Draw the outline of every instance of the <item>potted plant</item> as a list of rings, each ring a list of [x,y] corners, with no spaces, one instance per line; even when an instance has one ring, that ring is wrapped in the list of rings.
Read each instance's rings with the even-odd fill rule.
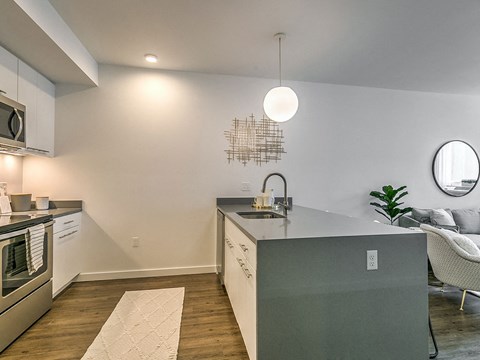
[[[376,202],[370,202],[370,206],[371,205],[377,208],[374,210],[389,220],[391,225],[397,220],[405,214],[412,211],[411,207],[402,208],[400,207],[404,202],[398,202],[399,200],[408,194],[408,192],[402,190],[406,190],[406,186],[402,186],[395,190],[391,185],[387,185],[382,187],[382,192],[378,191],[371,191],[370,196],[374,197],[380,200],[383,204]]]

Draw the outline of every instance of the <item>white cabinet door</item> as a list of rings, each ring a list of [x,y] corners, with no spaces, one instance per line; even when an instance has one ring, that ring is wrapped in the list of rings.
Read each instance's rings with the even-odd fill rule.
[[[81,265],[81,245],[80,241],[81,219],[81,213],[76,213],[65,216],[56,218],[53,227],[53,296],[57,295],[79,274]]]
[[[54,138],[55,116],[55,85],[42,75],[38,73],[37,76],[37,81],[36,112],[37,110],[36,119],[37,124],[36,127],[37,130],[36,135],[36,145],[35,147],[41,154],[52,157],[54,156]]]
[[[236,319],[241,331],[250,360],[256,359],[256,300],[256,245],[249,239],[230,221],[226,218],[225,253],[225,285]]]
[[[0,90],[6,92],[5,96],[17,101],[26,106],[26,144],[28,153],[52,157],[54,156],[54,135],[55,113],[55,85],[42,75],[22,61],[0,46]]]
[[[25,120],[26,126],[25,130],[26,138],[26,147],[36,147],[37,120],[36,116],[37,112],[36,108],[37,104],[37,72],[32,68],[19,59],[18,66],[18,102],[26,106],[26,113]]]
[[[8,96],[7,97],[17,101],[18,98],[17,93],[17,81],[18,65],[18,61],[17,57],[16,57],[0,46],[0,90],[6,93],[2,95]]]
[[[256,360],[256,333],[257,335],[256,326],[257,323],[256,318],[256,273],[248,262],[245,268],[244,266],[245,283],[244,288],[244,304],[245,309],[244,322],[244,329],[242,332],[244,340],[250,359],[251,360]]]

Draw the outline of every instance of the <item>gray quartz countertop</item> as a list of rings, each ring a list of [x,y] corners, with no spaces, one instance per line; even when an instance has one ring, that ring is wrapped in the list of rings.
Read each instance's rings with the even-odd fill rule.
[[[74,207],[76,208],[60,208],[44,210],[33,210],[21,212],[12,212],[12,215],[38,215],[36,216],[43,215],[52,215],[54,219],[55,218],[68,215],[82,211],[82,207],[78,208]]]
[[[19,212],[12,212],[12,215],[30,215],[34,216],[47,215],[51,215],[55,218],[68,215],[82,211],[82,200],[62,200],[52,201],[52,199],[49,203],[49,210],[38,210],[34,209],[34,202],[32,202],[32,210]]]
[[[282,240],[295,239],[318,238],[372,236],[376,236],[400,234],[418,234],[417,232],[407,229],[366,220],[300,206],[293,206],[292,210],[288,211],[287,218],[261,219],[246,219],[237,214],[237,212],[250,211],[266,211],[264,210],[256,210],[251,205],[243,204],[237,205],[217,205],[217,208],[224,213],[226,217],[234,223],[254,242],[268,240]],[[281,214],[283,211],[275,211]]]
[[[46,210],[38,210],[34,209],[34,203],[32,203],[32,210],[19,212],[13,212],[9,214],[0,214],[0,234],[12,231],[16,229],[24,228],[27,226],[32,226],[38,223],[47,221],[52,218],[57,218],[82,211],[82,201],[77,201],[50,201],[50,209]]]

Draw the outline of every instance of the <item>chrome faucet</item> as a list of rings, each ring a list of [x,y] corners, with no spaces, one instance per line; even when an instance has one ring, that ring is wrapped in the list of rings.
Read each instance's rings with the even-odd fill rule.
[[[284,198],[283,203],[278,203],[278,205],[282,206],[284,210],[284,215],[287,216],[287,212],[290,208],[290,206],[288,202],[287,187],[287,183],[286,179],[282,174],[278,173],[272,173],[268,175],[267,176],[264,180],[262,188],[262,193],[264,193],[266,189],[266,185],[269,178],[275,175],[280,177],[283,180],[284,184]]]

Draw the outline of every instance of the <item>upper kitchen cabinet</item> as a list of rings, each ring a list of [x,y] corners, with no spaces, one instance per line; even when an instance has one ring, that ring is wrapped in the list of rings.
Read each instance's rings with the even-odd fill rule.
[[[54,130],[55,108],[55,86],[47,79],[22,61],[18,60],[18,101],[26,106],[26,138],[27,152],[33,154],[53,157],[54,153]]]
[[[36,133],[36,107],[37,85],[37,72],[32,68],[19,59],[18,64],[18,101],[26,107],[25,124],[26,143],[28,148],[31,144],[32,138],[29,136]]]
[[[0,45],[0,90],[4,92],[4,95],[14,100],[17,100],[17,83],[18,61],[16,57],[2,47]]]
[[[54,156],[54,138],[55,116],[55,85],[42,75],[38,73],[37,76],[37,99],[36,108],[37,112],[36,117],[37,128],[36,135],[36,147],[38,151],[42,152],[46,155],[52,157]],[[29,137],[27,132],[27,148],[28,146],[28,141]]]

